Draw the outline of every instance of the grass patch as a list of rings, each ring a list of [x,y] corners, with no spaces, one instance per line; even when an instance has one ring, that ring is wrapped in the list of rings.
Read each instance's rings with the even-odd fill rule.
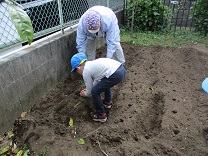
[[[171,31],[167,32],[134,32],[132,33],[127,30],[123,29],[121,29],[121,41],[124,42],[130,42],[136,45],[148,46],[155,45],[160,45],[164,47],[183,47],[190,44],[197,44],[199,43],[208,46],[208,36],[204,36],[198,33],[191,31],[188,29],[184,29],[176,30],[175,32]]]

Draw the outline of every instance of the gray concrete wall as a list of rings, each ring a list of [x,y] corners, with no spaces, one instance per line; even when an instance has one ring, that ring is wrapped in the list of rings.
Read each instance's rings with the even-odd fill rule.
[[[76,47],[76,27],[75,27],[68,30],[66,30],[64,34],[58,33],[49,36],[45,38],[33,43],[29,46],[25,46],[20,50],[12,54],[7,56],[0,59],[0,134],[11,128],[12,128],[14,121],[19,117],[21,113],[25,111],[29,111],[36,101],[43,96],[53,88],[61,81],[70,75],[70,68],[69,62],[71,57],[77,52]],[[117,14],[118,20],[120,24],[123,22],[123,11],[119,11],[115,14]],[[98,44],[97,48],[98,48],[105,43],[101,40]]]

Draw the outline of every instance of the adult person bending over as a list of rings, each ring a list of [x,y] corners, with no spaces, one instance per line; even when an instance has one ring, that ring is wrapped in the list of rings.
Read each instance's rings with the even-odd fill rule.
[[[81,17],[78,25],[76,41],[77,45],[76,47],[79,53],[83,53],[87,55],[88,60],[94,60],[96,57],[96,42],[97,38],[104,38],[106,39],[107,47],[107,58],[111,58],[118,61],[123,64],[125,63],[125,58],[123,52],[123,50],[120,43],[120,31],[117,18],[114,12],[109,8],[102,6],[94,6],[87,10]]]
[[[126,71],[123,65],[119,62],[109,58],[99,58],[92,61],[87,61],[87,58],[85,54],[81,53],[76,53],[71,59],[71,64],[72,68],[71,72],[76,72],[81,75],[82,75],[86,88],[82,90],[81,89],[80,96],[84,97],[88,97],[92,96],[96,109],[96,113],[92,112],[91,116],[94,121],[104,122],[107,120],[107,116],[105,112],[104,107],[109,108],[111,108],[112,104],[112,101],[111,88],[116,85],[122,81],[126,74]],[[103,91],[105,96],[104,99],[101,99],[101,93],[103,93]]]

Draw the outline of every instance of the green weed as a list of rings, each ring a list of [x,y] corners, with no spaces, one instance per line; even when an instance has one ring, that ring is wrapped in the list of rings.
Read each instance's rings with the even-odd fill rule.
[[[45,146],[44,152],[37,155],[38,156],[46,156],[47,152],[48,154],[49,148],[48,146]]]
[[[84,87],[85,87],[85,84],[83,80],[80,80],[78,81],[81,86]]]
[[[136,45],[148,46],[155,45],[160,45],[164,47],[181,47],[185,46],[189,44],[195,44],[200,43],[206,45],[208,45],[208,36],[204,36],[198,33],[191,31],[187,29],[183,29],[181,28],[180,30],[176,29],[174,33],[174,31],[152,32],[135,32],[131,33],[130,31],[123,29],[121,29],[121,41],[124,42],[130,42]]]

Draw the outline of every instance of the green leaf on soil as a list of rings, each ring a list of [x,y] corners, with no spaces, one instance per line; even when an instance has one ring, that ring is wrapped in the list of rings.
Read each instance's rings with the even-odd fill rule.
[[[0,149],[0,155],[5,153],[9,150],[9,146],[8,145]]]
[[[29,149],[26,151],[25,151],[23,156],[28,156],[29,150]]]
[[[76,142],[80,145],[86,144],[85,143],[84,139],[81,138]]]
[[[19,152],[15,155],[18,156],[22,156],[23,150],[22,150],[18,151]]]
[[[73,121],[73,119],[71,117],[69,123],[70,127],[73,127],[74,126]]]
[[[47,146],[45,146],[44,152],[39,154],[38,156],[46,156],[47,152],[49,151],[49,147]]]
[[[26,39],[28,42],[28,44],[31,44],[33,40],[34,36],[34,33],[32,24],[31,20],[27,14],[23,9],[16,5],[10,4],[8,7],[9,13],[12,21],[14,25],[17,30],[19,35],[20,35],[21,39],[25,41]]]

